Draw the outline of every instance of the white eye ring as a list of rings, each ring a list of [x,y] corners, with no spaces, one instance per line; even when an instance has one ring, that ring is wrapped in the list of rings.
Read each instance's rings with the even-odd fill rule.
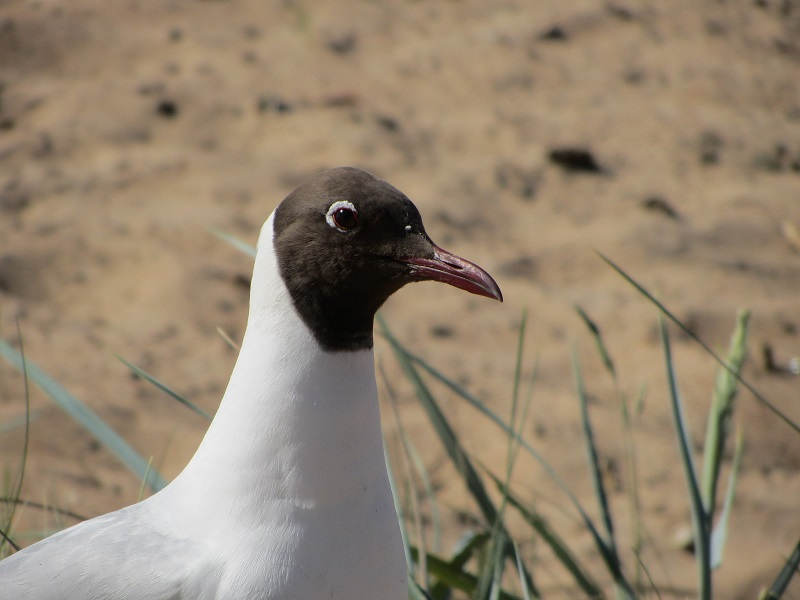
[[[353,204],[347,201],[337,201],[330,206],[326,214],[326,222],[332,227],[340,231],[346,231],[348,230],[339,226],[334,219],[334,214],[339,210],[344,208],[350,210],[354,215],[358,216],[358,212]]]

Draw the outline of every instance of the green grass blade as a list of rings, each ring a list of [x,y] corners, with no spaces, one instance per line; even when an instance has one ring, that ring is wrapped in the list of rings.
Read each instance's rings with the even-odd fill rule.
[[[523,590],[523,596],[524,600],[531,600],[530,590],[529,589],[525,577],[521,575],[524,571],[524,566],[521,559],[521,554],[518,547],[514,541],[515,550],[515,554],[517,558],[517,570],[520,575],[520,584]]]
[[[411,362],[403,352],[398,351],[393,338],[388,338],[402,369],[414,388],[417,396],[426,412],[433,427],[443,444],[448,455],[465,482],[470,492],[488,523],[495,523],[497,516],[497,509],[487,493],[479,476],[459,441],[457,436],[444,415],[428,388]]]
[[[629,483],[626,487],[628,492],[630,506],[629,515],[632,536],[631,549],[636,556],[640,555],[643,543],[638,472],[637,457],[632,433],[633,421],[627,398],[620,390],[614,363],[599,327],[580,306],[575,306],[576,311],[594,339],[597,351],[605,367],[612,379],[619,402],[623,428],[627,478]],[[641,568],[637,560],[635,575],[635,589],[639,589],[641,585]],[[641,393],[635,406],[633,416],[641,411],[643,397]]]
[[[722,564],[725,543],[727,538],[728,525],[733,502],[737,477],[740,470],[743,451],[743,437],[740,430],[737,435],[731,471],[722,509],[719,520],[712,532],[710,552],[711,554],[711,568],[716,569]]]
[[[53,506],[48,506],[40,502],[33,502],[29,500],[25,500],[5,496],[0,498],[0,504],[12,504],[24,507],[26,509],[34,509],[56,514],[60,516],[66,516],[78,522],[86,521],[87,517],[78,514],[71,511]],[[59,528],[43,532],[39,532],[27,530],[19,533],[16,537],[23,539],[29,539],[35,542],[40,540],[63,528]],[[7,534],[8,530],[0,530],[0,536],[17,552],[21,549],[13,542]],[[0,553],[1,558],[5,553]]]
[[[711,594],[710,539],[710,528],[705,510],[691,453],[691,442],[684,416],[682,404],[678,390],[677,379],[672,359],[669,337],[664,319],[660,315],[659,320],[659,330],[666,363],[667,376],[672,412],[679,450],[689,490],[689,494],[699,580],[699,599],[704,600],[711,600]]]
[[[761,595],[759,600],[778,600],[782,597],[794,575],[800,572],[800,539],[796,546],[768,591]]]
[[[523,312],[519,329],[513,384],[510,423],[511,430],[514,431],[514,423],[516,422],[519,399],[519,389],[521,385],[525,334],[527,319],[527,313]],[[513,448],[515,444],[515,437],[508,434],[508,440],[509,448],[508,452],[509,462],[513,462]],[[527,399],[530,400],[530,394]]]
[[[719,475],[738,388],[737,378],[741,370],[746,357],[749,311],[740,311],[734,333],[731,340],[727,361],[734,371],[736,376],[724,369],[719,370],[709,413],[706,436],[703,448],[704,458],[702,482],[702,495],[708,521],[713,524]]]
[[[452,567],[463,571],[468,561],[480,553],[490,540],[490,534],[485,532],[468,532],[459,542],[459,544],[454,555],[448,562]],[[452,594],[451,586],[445,581],[439,579],[430,590],[431,597],[435,600],[449,600]]]
[[[65,516],[78,522],[87,521],[90,517],[68,510],[25,499],[15,499],[8,497],[0,497],[0,503],[11,503],[13,502],[26,508],[30,508],[43,511],[53,512],[61,516]]]
[[[88,431],[100,442],[110,450],[132,471],[138,476],[146,480],[151,489],[157,491],[166,486],[166,482],[157,471],[152,469],[148,470],[148,461],[141,456],[96,414],[90,408],[73,396],[69,392],[30,361],[25,361],[30,379],[40,387],[55,403]],[[17,369],[22,370],[22,359],[19,353],[3,340],[0,340],[0,355]]]
[[[25,357],[23,341],[20,329],[19,322],[17,322],[17,329],[18,339],[20,347],[19,354],[22,366],[25,409],[24,437],[22,454],[19,473],[16,486],[12,491],[12,495],[15,500],[19,500],[23,485],[29,447],[31,414],[30,407],[30,393],[27,364]],[[2,526],[3,534],[3,539],[0,543],[0,554],[4,550],[3,546],[7,542],[15,551],[19,551],[19,548],[6,533],[11,531],[18,502],[13,502],[8,507],[6,517]]]
[[[473,595],[474,600],[497,600],[500,590],[500,583],[502,580],[506,540],[503,536],[499,519],[497,524],[493,527],[491,535],[490,547],[487,559],[483,563],[479,573],[477,589]]]
[[[500,514],[494,528],[492,544],[493,552],[491,558],[493,565],[492,576],[493,584],[489,591],[489,600],[496,600],[503,577],[504,557],[510,555],[514,557],[514,564],[517,568],[519,577],[523,581],[526,592],[538,598],[539,594],[534,582],[533,577],[519,553],[517,543],[509,536],[504,535],[501,527],[508,504],[508,492],[520,446],[519,442],[532,400],[536,375],[536,368],[532,371],[527,393],[520,408],[519,394],[522,381],[522,373],[527,315],[523,312],[519,330],[514,376],[509,427],[513,434],[507,434],[508,444],[505,479],[505,490],[502,494]]]
[[[396,482],[386,446],[386,441],[384,437],[383,442],[384,458],[396,513],[398,517],[400,531],[406,557],[406,561],[409,573],[409,577],[413,582],[413,566],[412,555],[409,542],[408,533],[403,516],[403,512],[397,487]]]
[[[504,571],[504,557],[507,553],[506,548],[514,542],[504,534],[503,520],[508,501],[508,495],[504,492],[499,511],[491,531],[489,547],[489,558],[484,564],[479,577],[478,589],[473,597],[477,600],[497,600]],[[524,567],[519,573],[523,580],[530,581],[530,576]],[[517,555],[515,563],[522,564],[521,557]],[[506,481],[507,487],[510,471],[508,471]],[[516,545],[512,546],[516,551]]]
[[[603,480],[597,448],[588,410],[588,399],[586,393],[580,364],[577,353],[572,350],[573,374],[580,407],[582,427],[585,439],[591,478],[599,508],[609,547],[612,552],[616,553],[616,548],[612,515],[610,511],[607,494]]]
[[[23,483],[29,447],[30,429],[30,391],[28,379],[28,373],[27,362],[25,358],[23,342],[21,332],[19,329],[19,323],[17,323],[18,337],[20,348],[19,352],[22,365],[22,371],[24,386],[25,416],[25,424],[23,448],[23,452],[18,481],[14,494],[15,499],[20,497]],[[13,518],[14,511],[12,507],[11,516]]]
[[[19,552],[21,548],[17,545],[7,533],[5,528],[0,528],[0,536],[3,544],[7,543],[15,552]]]
[[[475,592],[478,582],[478,578],[474,575],[465,571],[461,568],[454,565],[438,556],[429,554],[426,558],[431,574],[447,584],[452,588],[459,590],[471,595]],[[501,590],[499,593],[499,600],[522,600],[517,596]],[[418,549],[412,546],[411,550],[413,558],[417,560]]]
[[[207,420],[212,421],[212,416],[201,408],[174,391],[154,377],[149,374],[139,367],[119,356],[116,357],[134,373],[138,376],[144,379],[176,400]]]
[[[632,542],[631,549],[636,557],[640,556],[643,546],[643,524],[642,519],[638,457],[633,434],[633,419],[639,412],[629,410],[628,400],[622,393],[618,392],[620,400],[623,428],[623,432],[628,486],[627,484],[630,507],[630,518]],[[636,562],[635,589],[641,589],[642,580],[640,562]],[[640,395],[635,405],[642,407],[642,389]]]
[[[138,499],[139,502],[144,499],[145,495],[147,476],[152,469],[153,460],[151,456],[148,461],[147,468],[145,475],[142,479],[139,492]]]
[[[426,559],[431,575],[450,588],[455,589],[471,594],[476,590],[478,580],[476,576],[469,573],[463,569],[463,565],[456,565],[433,555],[428,555]],[[415,561],[419,559],[419,552],[417,548],[412,545],[411,550],[412,557]]]
[[[425,589],[430,589],[430,585],[425,558],[427,551],[427,547],[421,513],[417,496],[416,488],[410,464],[412,463],[410,447],[410,440],[406,434],[403,425],[397,406],[396,396],[390,383],[384,372],[382,363],[379,363],[379,370],[387,391],[389,401],[397,427],[398,436],[401,443],[402,450],[400,454],[405,472],[405,479],[409,488],[410,507],[417,534],[417,545],[420,550],[419,555],[421,560],[417,563],[416,578],[424,583]],[[409,539],[406,535],[406,544],[410,544]],[[385,457],[387,454],[384,447]],[[398,512],[398,516],[403,513]],[[408,563],[410,568],[412,563]]]
[[[21,427],[25,427],[29,424],[33,423],[40,419],[44,413],[41,411],[31,411],[29,416],[24,415],[10,419],[0,424],[0,435],[7,433]]]
[[[659,590],[654,581],[646,564],[642,561],[641,555],[637,554],[636,559],[648,580],[649,585],[650,589],[655,595],[658,600],[663,600]]]
[[[392,336],[384,322],[380,320],[384,330],[384,334],[389,342],[402,369],[414,388],[417,397],[425,410],[434,429],[444,446],[449,457],[464,481],[467,488],[473,498],[476,502],[485,520],[490,526],[497,522],[499,516],[499,512],[489,496],[477,471],[474,467],[459,441],[457,436],[444,415],[435,399],[417,371],[412,362],[401,349],[396,339]],[[514,552],[508,542],[511,538],[503,527],[502,534],[506,543],[505,555],[509,556]],[[528,582],[533,589],[533,581]]]
[[[503,552],[504,542],[499,535],[492,558],[493,565],[492,574],[492,583],[486,600],[499,600],[504,568]],[[515,556],[512,550],[511,556]],[[517,547],[512,545],[512,548]],[[519,559],[520,557],[514,557]]]
[[[256,248],[244,242],[234,235],[225,231],[215,228],[209,228],[209,232],[243,253],[253,258],[256,256]]]
[[[526,506],[514,495],[510,492],[502,481],[490,472],[486,471],[502,494],[506,494],[510,505],[517,510],[526,522],[534,529],[560,562],[572,576],[576,583],[589,598],[603,598],[604,596],[601,588],[589,573],[585,571],[576,557],[563,540],[542,516],[534,510]]]
[[[784,413],[763,396],[757,389],[746,380],[740,377],[733,368],[728,364],[705,342],[641,285],[603,254],[598,252],[598,256],[652,303],[687,335],[699,345],[721,366],[734,376],[740,384],[744,387],[763,405],[797,433],[800,434],[800,426],[794,422]]]
[[[377,319],[382,329],[381,333],[387,340],[395,352],[399,352],[411,362],[419,367],[467,402],[508,435],[516,436],[513,429],[476,397],[432,366],[423,359],[407,350],[391,333],[383,319],[378,315]],[[517,435],[516,440],[526,452],[530,455],[541,465],[548,475],[567,496],[579,512],[582,510],[576,498],[552,466],[526,441]]]
[[[421,358],[414,355],[402,346],[389,330],[384,320],[378,314],[377,318],[382,330],[382,334],[387,340],[396,354],[404,357],[410,362],[417,365],[454,392],[485,416],[508,435],[516,436],[515,432],[499,417],[486,407],[483,403]],[[592,536],[595,544],[606,566],[610,570],[614,569],[613,557],[609,552],[605,541],[597,529],[595,525],[573,493],[551,465],[524,439],[517,435],[516,439],[523,449],[536,460],[551,479],[567,497],[577,512]],[[633,592],[629,587],[629,596],[633,598]]]
[[[434,538],[432,544],[432,550],[439,553],[441,549],[441,532],[442,526],[438,500],[437,500],[433,482],[422,458],[413,443],[410,437],[407,438],[408,444],[408,452],[414,467],[421,480],[426,499],[430,508],[430,523]]]
[[[574,378],[581,411],[581,417],[591,478],[606,535],[605,539],[608,557],[612,564],[610,571],[614,578],[616,584],[624,594],[630,587],[625,578],[622,569],[622,565],[616,545],[614,531],[613,520],[603,479],[595,440],[588,409],[588,400],[584,386],[582,373],[577,353],[573,350],[572,356]]]
[[[469,532],[465,538],[460,543],[454,555],[449,562],[452,566],[460,568],[466,566],[467,562],[471,559],[486,546],[490,543],[491,535],[486,532]]]
[[[240,350],[240,344],[236,343],[221,327],[217,326],[216,331],[229,347],[234,350],[238,353]]]
[[[516,440],[521,438],[522,428],[525,422],[532,398],[535,380],[535,369],[532,374],[528,393],[523,401],[520,415],[520,387],[522,383],[522,375],[527,312],[523,311],[519,328],[513,380],[509,426],[510,432],[507,436],[506,472],[505,477],[506,489],[509,489],[520,445]],[[504,567],[504,556],[510,554],[515,557],[514,563],[519,569],[518,574],[525,583],[525,587],[538,597],[532,576],[518,552],[518,547],[512,538],[503,536],[500,526],[503,522],[508,502],[507,494],[503,492],[498,519],[493,529],[492,552],[490,560],[493,585],[488,590],[488,600],[496,600],[502,579]]]
[[[616,371],[613,361],[605,343],[599,328],[596,324],[580,306],[575,306],[576,311],[587,327],[594,338],[596,347],[600,355],[606,369],[611,375],[616,383],[617,378]]]
[[[408,583],[409,587],[409,600],[432,600],[431,596],[427,594],[411,576],[409,573],[409,579]]]

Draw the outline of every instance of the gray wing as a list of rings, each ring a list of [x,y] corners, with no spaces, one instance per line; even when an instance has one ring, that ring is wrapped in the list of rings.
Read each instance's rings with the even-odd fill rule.
[[[58,533],[19,552],[0,562],[0,600],[168,600],[213,598],[219,577],[202,545],[172,535],[147,508],[145,502],[90,520]]]

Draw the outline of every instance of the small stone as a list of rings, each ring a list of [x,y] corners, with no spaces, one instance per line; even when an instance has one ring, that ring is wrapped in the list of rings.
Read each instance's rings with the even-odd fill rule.
[[[338,54],[344,55],[350,53],[356,49],[357,45],[357,37],[355,33],[350,32],[330,37],[327,43],[330,50]]]
[[[163,117],[168,119],[172,119],[178,117],[179,109],[177,103],[171,100],[163,100],[158,103],[156,110],[158,114]]]
[[[701,134],[699,145],[700,163],[709,166],[718,164],[720,161],[720,157],[724,144],[724,140],[717,132],[709,130]]]
[[[566,171],[572,172],[595,173],[602,173],[603,169],[598,163],[593,154],[587,149],[575,147],[565,147],[551,150],[548,156],[551,162],[561,167]]]
[[[293,108],[289,102],[275,95],[267,96],[259,98],[257,108],[260,113],[265,113],[271,111],[281,114],[291,112]]]
[[[555,25],[543,31],[539,36],[539,39],[543,41],[558,41],[562,42],[567,40],[568,36],[564,28],[558,25]]]
[[[642,206],[647,210],[660,213],[674,220],[679,220],[680,217],[677,211],[662,197],[657,195],[645,198],[642,202]]]
[[[387,131],[392,132],[397,132],[400,127],[398,121],[394,118],[389,116],[383,115],[376,116],[376,121],[381,127]]]
[[[453,336],[455,332],[454,332],[453,328],[447,325],[443,325],[434,325],[431,329],[431,333],[434,337],[443,338],[448,338]]]

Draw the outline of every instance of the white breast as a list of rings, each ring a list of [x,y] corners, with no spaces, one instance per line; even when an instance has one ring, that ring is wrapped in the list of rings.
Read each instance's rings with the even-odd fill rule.
[[[407,570],[384,459],[372,351],[328,353],[322,350],[292,306],[290,296],[280,276],[272,242],[272,216],[262,230],[253,277],[248,325],[239,357],[217,415],[194,458],[176,481],[163,492],[165,505],[180,513],[192,506],[181,522],[198,539],[210,536],[234,556],[246,544],[249,557],[230,572],[230,590],[240,589],[245,581],[272,591],[264,598],[407,599]]]

